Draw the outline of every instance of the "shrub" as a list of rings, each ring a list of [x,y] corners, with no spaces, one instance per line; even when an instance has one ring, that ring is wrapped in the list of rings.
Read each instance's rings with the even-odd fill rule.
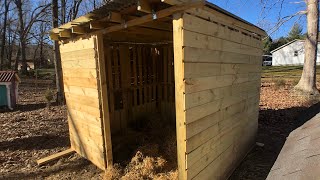
[[[274,82],[275,87],[278,89],[279,89],[285,86],[286,85],[286,81],[283,79],[276,79]]]
[[[47,108],[49,109],[50,108],[51,102],[53,99],[54,94],[53,91],[52,91],[48,88],[45,93],[45,98],[47,102]]]

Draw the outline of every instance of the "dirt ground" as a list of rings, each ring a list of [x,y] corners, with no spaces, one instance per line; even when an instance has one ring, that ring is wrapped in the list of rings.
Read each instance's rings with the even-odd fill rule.
[[[36,165],[36,160],[66,149],[70,147],[68,135],[68,129],[66,117],[66,107],[53,104],[50,110],[47,110],[44,98],[44,92],[50,85],[41,85],[36,89],[33,83],[23,83],[20,87],[19,94],[20,98],[18,107],[14,111],[4,110],[0,110],[0,179],[101,179],[103,175],[101,171],[89,162],[75,154],[51,163],[40,167]],[[303,123],[306,119],[300,118],[302,113],[316,101],[299,97],[293,97],[291,90],[293,82],[288,82],[280,87],[276,87],[272,81],[263,81],[261,93],[259,124],[259,132],[257,138],[257,142],[264,143],[263,147],[256,146],[248,155],[232,175],[230,179],[245,179],[254,180],[265,179],[284,143],[286,138],[291,131]],[[145,161],[140,159],[140,165]],[[159,163],[157,159],[153,161]]]

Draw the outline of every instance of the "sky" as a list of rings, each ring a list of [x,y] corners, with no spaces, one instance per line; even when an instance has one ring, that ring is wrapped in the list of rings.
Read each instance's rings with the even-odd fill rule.
[[[228,11],[236,15],[249,22],[265,29],[268,33],[273,32],[270,36],[274,39],[276,39],[282,36],[286,36],[292,27],[295,22],[301,24],[303,28],[303,32],[307,31],[306,30],[306,20],[305,16],[299,17],[301,18],[296,17],[292,19],[287,22],[276,31],[268,31],[268,29],[274,27],[276,22],[278,22],[278,18],[292,15],[298,12],[298,11],[305,10],[305,5],[303,1],[293,0],[284,0],[284,2],[281,9],[281,3],[276,3],[281,0],[267,0],[271,2],[267,5],[268,7],[263,12],[263,5],[260,4],[261,0],[208,0],[212,3],[215,4]],[[301,3],[295,3],[297,2],[303,2]]]

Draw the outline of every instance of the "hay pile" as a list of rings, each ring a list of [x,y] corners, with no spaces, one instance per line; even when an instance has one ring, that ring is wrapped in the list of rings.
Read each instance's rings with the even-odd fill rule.
[[[131,139],[129,143],[122,141],[124,147],[116,149],[118,151],[122,151],[130,149],[134,149],[128,159],[117,163],[112,167],[108,168],[103,179],[110,180],[118,180],[116,179],[129,180],[148,179],[169,180],[178,179],[177,164],[177,153],[175,125],[162,120],[158,115],[144,123],[146,125],[133,130],[137,136],[132,140],[133,134],[132,129],[130,135]],[[123,139],[130,139],[130,138],[126,137]]]

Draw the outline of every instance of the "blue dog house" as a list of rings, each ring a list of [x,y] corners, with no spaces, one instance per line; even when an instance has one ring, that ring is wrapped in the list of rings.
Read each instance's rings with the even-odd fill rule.
[[[16,72],[12,71],[0,71],[0,107],[2,106],[6,106],[10,109],[12,109],[16,106],[18,97],[18,86],[20,82],[20,78],[18,76]]]

